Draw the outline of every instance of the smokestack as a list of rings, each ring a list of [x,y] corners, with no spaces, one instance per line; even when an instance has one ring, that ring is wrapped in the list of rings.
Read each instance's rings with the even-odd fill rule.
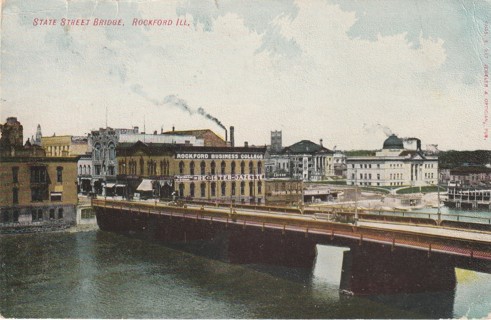
[[[234,135],[234,126],[230,126],[230,146],[233,147],[235,146]]]
[[[320,146],[323,147],[323,140],[321,137],[320,142]]]
[[[227,145],[228,139],[228,133],[226,128],[224,128],[225,132],[225,141]]]
[[[248,147],[248,143],[246,140],[244,143],[244,147],[248,148],[246,147]]]
[[[173,133],[175,131],[175,127],[173,125],[172,129]]]
[[[416,139],[417,143],[417,150],[420,151],[421,151],[421,140],[420,139]]]

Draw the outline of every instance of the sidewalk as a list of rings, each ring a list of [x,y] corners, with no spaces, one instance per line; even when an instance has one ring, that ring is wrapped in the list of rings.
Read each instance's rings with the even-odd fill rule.
[[[423,234],[442,236],[460,238],[458,239],[473,240],[482,241],[491,243],[491,232],[472,230],[460,230],[434,226],[423,226],[407,225],[394,223],[376,222],[362,220],[358,222],[359,227],[360,226],[372,227],[382,229],[416,232]]]

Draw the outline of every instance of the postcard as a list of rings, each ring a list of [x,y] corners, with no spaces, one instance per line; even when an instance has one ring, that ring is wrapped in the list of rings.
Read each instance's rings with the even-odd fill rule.
[[[489,87],[491,1],[431,1],[279,0],[257,1],[206,0],[3,0],[1,19],[1,95],[0,110],[2,161],[2,228],[63,228],[63,220],[92,221],[96,227],[79,232],[33,232],[23,236],[2,236],[1,246],[0,315],[11,318],[491,318],[490,187],[491,177]],[[114,222],[116,212],[101,216],[109,197],[122,212],[125,201],[176,206],[167,223],[181,210],[203,210],[192,216],[223,229],[192,229],[183,222],[175,233],[138,221],[124,233],[134,235],[133,226],[160,234],[163,239],[192,244],[209,236],[215,249],[200,245],[198,250],[212,250],[206,257],[136,237],[124,237],[95,229],[123,230],[126,222]],[[280,214],[313,214],[298,236],[287,237],[300,225],[270,220],[245,221],[248,210],[265,210],[282,202],[290,206]],[[376,211],[403,211],[391,222],[392,239],[372,232],[380,221],[368,215]],[[428,223],[439,230],[416,240],[398,233],[409,232],[398,224]],[[231,264],[216,258],[216,247],[228,248]],[[324,219],[350,228],[328,226],[314,234]],[[478,236],[466,234],[475,224]],[[347,207],[349,212],[351,218],[341,218]],[[413,256],[411,245],[420,248]]]

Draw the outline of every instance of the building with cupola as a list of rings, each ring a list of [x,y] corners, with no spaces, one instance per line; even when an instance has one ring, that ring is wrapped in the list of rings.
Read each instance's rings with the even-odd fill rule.
[[[309,140],[302,140],[290,146],[282,148],[279,152],[275,150],[273,140],[274,136],[272,131],[272,146],[267,156],[267,178],[283,178],[294,179],[304,181],[320,181],[325,179],[330,176],[334,175],[333,160],[334,152],[324,147],[321,139],[319,145]]]
[[[376,152],[374,156],[360,156],[348,157],[346,161],[347,165],[347,185],[396,187],[409,186],[421,186],[436,185],[438,182],[438,157],[426,154],[422,151],[420,139],[414,138],[408,138],[402,139],[393,134],[384,141],[382,150]]]

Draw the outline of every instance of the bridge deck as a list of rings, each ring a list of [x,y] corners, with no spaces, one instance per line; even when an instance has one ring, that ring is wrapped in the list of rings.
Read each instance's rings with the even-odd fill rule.
[[[345,223],[329,221],[322,214],[304,215],[279,211],[263,210],[256,208],[233,208],[234,214],[231,213],[231,208],[227,207],[196,205],[189,204],[186,208],[169,206],[164,204],[137,202],[93,200],[93,206],[103,208],[110,208],[118,210],[180,218],[207,221],[211,223],[221,223],[225,225],[239,225],[244,228],[250,227],[273,230],[282,230],[282,232],[292,232],[303,233],[307,236],[318,237],[323,243],[336,238],[344,239],[360,245],[364,242],[379,243],[393,247],[403,247],[429,251],[427,253],[436,252],[483,260],[491,261],[491,232],[450,228],[435,226],[379,222],[360,220],[356,226],[350,223]]]

